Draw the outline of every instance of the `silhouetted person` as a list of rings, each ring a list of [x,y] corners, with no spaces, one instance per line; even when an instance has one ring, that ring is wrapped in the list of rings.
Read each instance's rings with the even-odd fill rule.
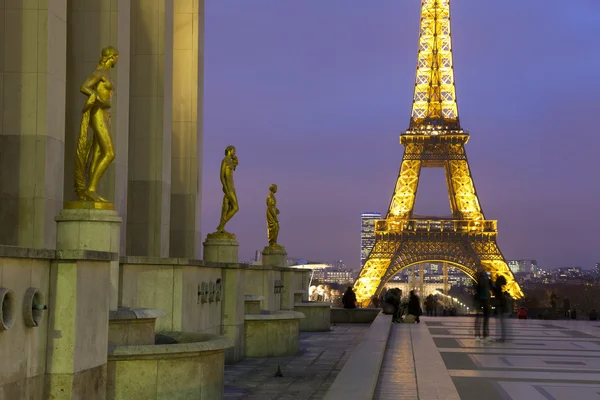
[[[565,317],[568,318],[570,317],[570,301],[568,298],[564,298],[563,302],[564,314]]]
[[[434,295],[430,294],[426,297],[425,304],[426,312],[427,316],[433,316],[434,300],[433,296]]]
[[[551,307],[552,313],[552,319],[555,319],[556,317],[556,301],[558,298],[558,297],[555,292],[556,291],[552,291],[550,298]]]
[[[356,308],[356,300],[357,302],[356,296],[352,288],[353,287],[348,287],[345,293],[343,294],[342,299],[343,308],[348,309],[352,309]]]
[[[414,290],[411,290],[408,305],[407,313],[416,316],[415,321],[420,324],[420,319],[419,317],[421,313],[420,301],[418,296],[415,294]]]
[[[394,309],[392,322],[400,322],[401,312],[400,304],[401,300],[401,292],[398,288],[394,288],[387,291],[384,298],[385,303],[391,305]]]
[[[504,319],[506,312],[506,308],[507,300],[504,291],[504,287],[506,284],[506,278],[500,274],[497,278],[493,288],[496,304],[496,308],[498,320],[498,324],[497,328],[499,331],[499,337],[498,341],[504,342],[506,339],[506,331]]]
[[[477,281],[475,285],[475,307],[477,311],[475,322],[475,336],[476,340],[487,339],[489,332],[488,333],[489,319],[489,313],[490,291],[491,287],[490,280],[486,272],[483,268],[480,268],[477,275]]]

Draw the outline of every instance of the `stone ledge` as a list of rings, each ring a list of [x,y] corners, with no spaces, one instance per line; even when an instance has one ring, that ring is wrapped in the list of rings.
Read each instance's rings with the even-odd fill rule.
[[[245,314],[245,320],[284,320],[301,319],[306,317],[303,313],[292,311],[275,311],[273,312],[265,311],[260,314]]]
[[[121,256],[119,260],[121,264],[144,265],[184,266],[196,266],[206,268],[233,269],[266,270],[289,271],[310,271],[305,269],[297,267],[280,267],[272,266],[254,265],[243,263],[229,263],[209,262],[197,259],[181,258],[165,258],[157,257],[135,256]]]
[[[379,314],[369,328],[359,345],[352,353],[325,396],[324,400],[335,400],[339,399],[350,400],[359,400],[372,399],[378,382],[379,374],[392,324],[392,315]]]
[[[331,323],[372,323],[377,317],[382,309],[376,308],[360,308],[348,309],[337,307],[331,307]]]
[[[234,344],[230,339],[223,336],[189,332],[163,331],[156,334],[158,344],[150,345],[116,346],[109,346],[108,351],[108,361],[121,360],[156,359],[191,357],[204,353],[223,351],[234,346]],[[169,343],[162,344],[161,341]]]
[[[0,245],[0,258],[27,258],[34,259],[57,260],[79,260],[102,261],[117,261],[119,258],[117,253],[91,250],[67,250],[41,249],[13,246]]]
[[[159,318],[167,316],[163,311],[154,309],[147,308],[133,309],[126,307],[121,307],[117,310],[113,310],[109,311],[109,321],[124,320],[149,319],[154,319]]]
[[[329,307],[333,306],[333,303],[325,302],[296,302],[295,304],[294,302],[294,307]]]
[[[56,255],[56,250],[52,249],[41,249],[24,247],[0,245],[0,257],[5,258],[22,258],[45,259],[55,259]]]
[[[245,295],[244,297],[244,301],[260,301],[264,300],[264,296],[252,295]]]
[[[118,253],[106,252],[102,251],[90,250],[56,250],[56,255],[55,259],[60,260],[64,260],[73,261],[78,260],[101,261],[118,261],[119,259]]]

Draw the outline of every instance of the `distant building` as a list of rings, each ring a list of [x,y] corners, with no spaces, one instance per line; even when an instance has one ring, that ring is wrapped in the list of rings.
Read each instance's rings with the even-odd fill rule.
[[[600,276],[600,263],[596,263],[595,266],[594,271],[595,275]]]
[[[526,274],[536,276],[540,273],[539,272],[536,260],[528,259],[523,260],[507,260],[507,264],[511,271],[515,274]]]
[[[375,234],[374,229],[375,221],[381,219],[382,215],[379,213],[372,212],[370,213],[365,213],[361,214],[361,267],[364,265],[374,245],[375,241]]]

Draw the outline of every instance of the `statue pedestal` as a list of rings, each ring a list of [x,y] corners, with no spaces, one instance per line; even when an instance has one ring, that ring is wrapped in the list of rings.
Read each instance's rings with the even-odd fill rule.
[[[107,360],[109,309],[117,309],[118,300],[120,229],[121,219],[116,211],[105,208],[101,209],[104,203],[74,202],[66,206],[55,219],[57,223],[57,260],[51,264],[50,271],[52,293],[48,307],[48,332],[61,332],[49,340],[46,358],[47,398],[70,398],[106,399]]]
[[[122,219],[112,207],[112,203],[79,202],[71,202],[64,205],[77,208],[64,208],[55,219],[57,223],[57,250],[91,250],[115,253],[119,253],[120,247],[120,227]],[[110,301],[110,310],[118,310],[119,261],[110,261],[110,278],[111,282]],[[97,205],[107,204],[106,208],[102,209]]]
[[[57,250],[92,250],[119,253],[120,244],[120,227],[122,220],[116,211],[107,209],[83,208],[76,209],[63,209],[55,219],[57,223]]]
[[[267,246],[263,249],[262,256],[262,266],[268,266],[285,267],[287,262],[287,253],[283,246],[276,245],[274,246]]]
[[[238,252],[239,244],[233,235],[228,235],[214,233],[208,234],[203,246],[203,260],[207,262],[228,263],[238,263]]]

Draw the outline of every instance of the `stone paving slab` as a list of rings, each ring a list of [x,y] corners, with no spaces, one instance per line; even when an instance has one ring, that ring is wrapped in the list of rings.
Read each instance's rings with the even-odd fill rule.
[[[352,352],[360,343],[369,327],[369,324],[339,324],[332,326],[331,332],[301,332],[300,337],[300,351],[296,356],[290,357],[256,358],[246,359],[236,364],[225,366],[225,390],[224,399],[228,400],[247,399],[274,400],[295,399],[310,400],[323,399],[329,388],[337,375],[341,370]],[[284,377],[278,378],[274,376],[279,366]]]
[[[432,338],[458,393],[463,400],[508,400],[512,399],[543,400],[600,399],[600,327],[592,321],[559,320],[550,322],[537,320],[525,320],[507,319],[509,337],[507,342],[490,341],[486,342],[476,341],[473,336],[473,318],[463,317],[447,317],[443,318],[422,318],[429,334]],[[490,329],[492,334],[496,333],[496,321],[492,319]],[[415,352],[415,359],[421,356]],[[418,379],[422,375],[417,371]]]

